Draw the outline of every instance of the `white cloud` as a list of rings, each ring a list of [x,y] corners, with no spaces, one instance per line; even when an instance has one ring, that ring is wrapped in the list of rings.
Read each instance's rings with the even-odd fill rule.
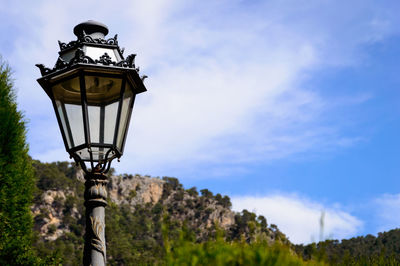
[[[34,69],[34,63],[44,63],[51,67],[56,60],[58,46],[56,40],[68,41],[73,39],[72,26],[87,19],[96,19],[108,24],[111,34],[119,33],[120,44],[126,48],[127,53],[138,52],[137,63],[145,74],[151,76],[146,82],[149,91],[138,96],[127,142],[125,155],[117,169],[122,172],[137,172],[156,173],[192,169],[205,162],[236,164],[286,157],[300,152],[319,151],[339,146],[344,147],[356,142],[361,136],[343,136],[341,118],[326,126],[327,109],[331,115],[341,105],[332,107],[332,101],[323,98],[318,90],[309,90],[305,84],[318,69],[329,66],[346,66],[358,61],[358,45],[373,40],[379,40],[393,32],[392,16],[383,16],[372,6],[364,1],[355,1],[353,6],[341,5],[334,1],[304,1],[296,6],[283,1],[271,1],[267,3],[245,4],[234,1],[204,1],[200,2],[172,1],[122,1],[115,5],[100,1],[67,1],[61,9],[58,2],[42,0],[25,8],[25,2],[7,5],[14,18],[24,18],[13,21],[20,31],[9,59],[15,70],[20,103],[31,123],[29,138],[32,156],[38,158],[47,158],[51,151],[44,151],[42,147],[59,150],[62,146],[49,145],[49,135],[43,133],[43,128],[47,128],[49,119],[54,120],[49,101],[34,80],[40,73]],[[52,160],[62,160],[68,157],[57,152]]]
[[[379,232],[387,231],[392,229],[400,227],[400,194],[385,194],[373,200],[371,205],[370,212],[374,215],[373,219],[376,227],[376,231]]]
[[[320,222],[322,213],[324,213],[323,238],[340,239],[352,237],[361,231],[363,224],[360,220],[347,212],[337,207],[327,206],[307,199],[292,195],[273,194],[265,196],[246,196],[232,197],[233,209],[239,211],[246,209],[250,211],[254,211],[258,215],[262,215],[266,217],[268,224],[276,224],[281,231],[288,236],[290,241],[294,243],[307,243],[320,240],[321,227]]]

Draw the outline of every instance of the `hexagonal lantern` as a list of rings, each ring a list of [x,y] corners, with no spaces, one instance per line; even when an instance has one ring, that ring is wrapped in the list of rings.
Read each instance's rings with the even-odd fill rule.
[[[60,50],[58,59],[53,69],[47,68],[42,65],[35,65],[40,68],[42,76],[38,81],[52,101],[65,146],[66,150],[75,161],[80,164],[85,172],[107,172],[113,159],[120,158],[123,152],[133,106],[136,94],[146,91],[143,81],[146,76],[139,77],[139,70],[134,63],[135,55],[130,55],[124,58],[122,49],[118,46],[117,35],[113,38],[103,39],[108,32],[108,28],[104,24],[93,21],[88,21],[77,25],[74,29],[74,34],[78,37],[76,41],[72,41],[68,44],[59,42]]]

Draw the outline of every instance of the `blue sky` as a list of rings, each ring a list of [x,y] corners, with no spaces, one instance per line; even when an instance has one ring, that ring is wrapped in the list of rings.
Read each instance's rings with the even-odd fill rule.
[[[306,243],[320,238],[319,220],[323,212],[325,217],[324,238],[345,238],[377,232],[399,227],[400,215],[400,65],[400,32],[399,3],[395,1],[354,0],[350,1],[312,0],[300,1],[115,1],[111,3],[106,1],[0,1],[0,34],[0,55],[13,67],[19,106],[28,120],[28,138],[31,156],[42,161],[67,160],[65,151],[50,102],[35,80],[41,75],[34,65],[39,62],[52,67],[57,60],[58,40],[66,42],[75,39],[71,29],[77,24],[92,18],[108,25],[111,37],[118,32],[120,45],[126,48],[126,54],[137,53],[137,64],[148,77],[145,83],[149,91],[137,97],[125,153],[120,163],[113,164],[118,173],[137,173],[155,176],[177,176],[186,187],[205,188],[231,196],[235,211],[245,208],[264,215],[270,223],[274,223],[296,243]]]

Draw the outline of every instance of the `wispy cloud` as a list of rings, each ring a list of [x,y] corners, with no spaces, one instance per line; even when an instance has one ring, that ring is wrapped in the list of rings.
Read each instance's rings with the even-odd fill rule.
[[[400,228],[400,194],[385,194],[376,198],[371,202],[370,207],[370,213],[374,216],[372,221],[376,227],[376,232],[381,232],[390,230],[396,228]]]
[[[356,65],[360,57],[359,48],[363,43],[380,40],[393,32],[392,21],[397,18],[388,10],[377,9],[368,1],[354,1],[351,6],[332,1],[303,1],[295,5],[280,1],[245,3],[238,1],[205,1],[199,2],[173,1],[122,1],[115,5],[99,1],[68,1],[60,9],[57,2],[42,0],[25,7],[26,1],[7,5],[13,16],[25,19],[9,22],[19,28],[9,60],[15,68],[20,103],[30,121],[29,139],[32,157],[54,160],[64,160],[68,156],[43,149],[62,149],[61,137],[55,140],[55,145],[49,145],[49,135],[57,135],[50,104],[34,80],[39,74],[32,64],[41,62],[51,66],[56,60],[58,39],[68,41],[74,38],[71,32],[74,25],[89,18],[102,20],[110,26],[111,34],[119,33],[121,43],[130,52],[138,53],[137,62],[150,77],[146,82],[149,91],[137,98],[125,154],[117,170],[124,172],[168,173],[193,169],[205,162],[238,164],[286,157],[301,152],[318,152],[335,147],[347,147],[363,136],[348,136],[343,133],[341,119],[332,119],[327,123],[326,118],[343,106],[323,97],[323,88],[309,88],[306,83],[323,68]]]
[[[256,212],[258,215],[262,215],[266,217],[269,224],[276,224],[282,232],[286,234],[293,243],[309,243],[315,241],[320,241],[321,232],[323,239],[340,239],[352,237],[361,231],[363,224],[358,218],[343,210],[336,206],[325,205],[311,200],[294,195],[275,194],[264,196],[246,196],[232,197],[233,209],[239,211],[245,209]],[[323,216],[323,226],[320,225],[321,215]]]

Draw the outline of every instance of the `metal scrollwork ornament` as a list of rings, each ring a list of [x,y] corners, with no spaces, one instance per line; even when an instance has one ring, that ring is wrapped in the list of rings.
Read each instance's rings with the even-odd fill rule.
[[[97,217],[90,217],[91,223],[91,227],[93,235],[93,237],[91,243],[92,247],[103,254],[103,257],[105,254],[105,246],[101,238],[102,233],[103,234],[105,226]]]
[[[60,41],[58,41],[61,52],[62,51],[77,47],[82,44],[86,43],[87,44],[99,44],[113,46],[118,46],[117,34],[113,37],[108,39],[98,38],[93,38],[89,35],[88,35],[84,33],[83,34],[79,36],[77,41],[72,41],[68,43],[64,43]]]
[[[115,65],[116,63],[113,61],[112,61],[110,56],[106,53],[103,54],[105,55],[100,56],[99,60],[95,60],[96,63],[100,63],[104,65],[111,65],[111,64]]]
[[[58,42],[60,49],[60,54],[68,52],[68,50],[75,51],[75,53],[73,57],[67,61],[60,56],[55,64],[54,68],[48,68],[41,64],[35,65],[40,69],[42,76],[70,67],[76,64],[82,63],[87,64],[95,64],[110,65],[118,67],[128,68],[133,69],[138,73],[140,69],[135,67],[135,60],[136,54],[127,55],[126,60],[123,55],[124,51],[124,48],[120,48],[118,45],[117,33],[114,37],[108,39],[100,38],[94,38],[83,31],[79,36],[77,40],[66,43],[59,41]],[[107,53],[104,54],[98,58],[92,58],[86,55],[84,50],[81,48],[85,45],[100,45],[103,47],[111,49],[116,49],[120,55],[121,60],[117,61],[113,61],[111,56]]]

